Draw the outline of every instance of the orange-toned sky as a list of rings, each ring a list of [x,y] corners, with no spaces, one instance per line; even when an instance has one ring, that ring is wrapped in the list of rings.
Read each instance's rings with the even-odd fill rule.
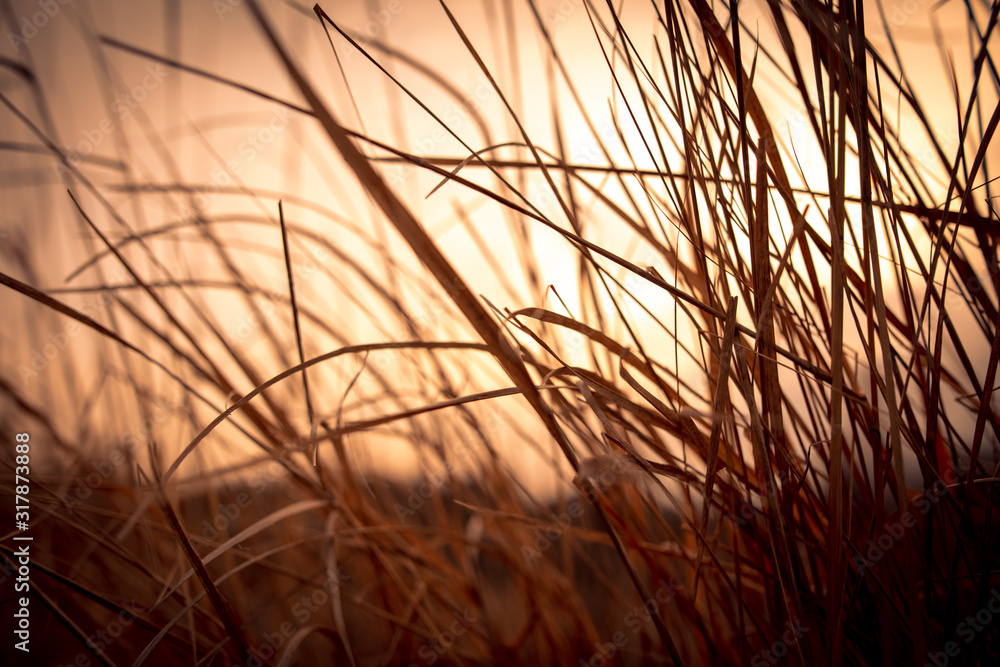
[[[379,274],[392,273],[367,241],[385,244],[403,267],[420,277],[418,263],[375,210],[313,121],[251,94],[98,41],[100,35],[299,104],[302,100],[242,1],[229,0],[174,2],[52,2],[8,2],[4,13],[2,57],[31,67],[38,87],[7,67],[0,69],[0,90],[49,141],[65,150],[134,232],[178,220],[194,205],[209,213],[252,216],[261,224],[220,227],[221,239],[233,249],[245,274],[263,290],[284,294],[286,281],[275,224],[277,202],[265,192],[283,192],[290,221],[326,239]],[[408,54],[447,78],[461,97],[452,99],[415,69],[381,55],[395,74],[476,149],[488,145],[468,108],[481,113],[496,143],[519,137],[508,115],[436,0],[359,0],[320,4],[344,28]],[[100,247],[65,194],[51,153],[8,150],[0,164],[5,242],[0,252],[4,270],[46,290],[130,281],[111,258],[67,281]],[[265,1],[264,6],[286,44],[344,125],[422,155],[466,157],[465,150],[338,35],[331,36],[341,63],[307,4]],[[440,179],[388,165],[384,172],[470,283],[500,308],[539,305],[526,287],[510,227],[496,210],[450,184],[424,199]],[[137,417],[113,414],[105,401],[89,413],[86,399],[106,370],[109,348],[88,332],[72,335],[66,348],[27,380],[19,369],[65,331],[65,322],[5,290],[0,304],[20,326],[4,332],[4,376],[23,382],[24,393],[43,404],[67,406],[65,424],[92,423],[91,442],[100,447],[96,432],[126,433]],[[525,2],[453,2],[448,5],[511,100],[529,135],[541,146],[554,147],[546,59]],[[950,154],[958,148],[951,86],[931,28],[932,1],[883,3],[910,78],[942,129]],[[349,300],[357,278],[336,274],[338,261],[305,237],[297,247],[302,268],[302,298],[354,342],[406,337],[406,332]],[[600,127],[609,128],[612,101],[620,105],[586,13],[575,1],[540,0],[537,4]],[[219,318],[224,335],[275,374],[285,367],[268,353],[250,307],[224,291],[205,290],[197,300]],[[532,229],[542,284],[552,284],[569,304],[577,303],[576,251],[551,231]],[[808,183],[823,182],[826,176],[806,134],[794,122],[785,85],[762,60],[757,76],[772,84],[771,121],[796,146]],[[218,262],[204,259],[203,240],[192,234],[150,242],[176,276],[208,278],[222,273]],[[428,314],[429,332],[457,335],[441,304],[402,271],[398,289]],[[130,193],[126,185],[179,183],[252,188],[260,197],[211,190],[196,199]],[[938,9],[941,35],[960,71],[969,59],[959,9]],[[628,2],[623,15],[641,53],[652,52],[648,3]],[[79,181],[73,191],[100,229],[119,238],[128,232]],[[506,284],[490,271],[454,212],[461,205],[502,267],[510,268]],[[569,155],[589,156],[593,142],[578,113],[562,115]],[[4,106],[0,141],[43,146],[36,133]],[[774,34],[762,2],[744,2],[740,16],[767,42]],[[637,249],[595,223],[592,238],[643,264],[652,263]],[[360,365],[351,361],[317,383],[318,388],[339,397]],[[529,452],[513,454],[527,477],[541,483],[551,475]],[[486,386],[503,386],[507,380],[486,361],[470,366]],[[546,214],[558,212],[538,179],[527,184],[528,194]],[[868,36],[877,44],[885,44],[876,3],[866,3]],[[336,345],[330,336],[312,328],[306,352],[315,355]],[[926,154],[927,138],[905,114],[899,122],[912,129],[911,152]],[[294,342],[284,313],[266,316],[292,352]],[[638,287],[650,306],[666,311],[673,303],[666,295]],[[411,468],[415,461],[403,455],[381,459],[393,472]],[[144,361],[115,357],[115,364],[145,378]],[[161,269],[136,252],[136,268],[151,280]],[[642,331],[653,345],[672,344],[650,326]],[[384,452],[385,443],[356,435],[355,440]],[[170,382],[155,372],[148,378],[162,392]],[[623,128],[629,145],[638,145],[639,129]],[[497,155],[524,157],[527,152],[504,148]],[[958,79],[960,95],[968,95],[969,78]],[[174,295],[168,301],[182,313],[187,307]],[[123,333],[142,334],[123,319]],[[695,332],[677,333],[692,342]],[[302,398],[289,388],[289,401]]]

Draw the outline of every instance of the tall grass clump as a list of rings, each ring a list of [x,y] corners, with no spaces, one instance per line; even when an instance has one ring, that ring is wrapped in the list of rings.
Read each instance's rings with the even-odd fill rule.
[[[425,0],[321,4],[168,1],[145,8],[157,15],[154,31],[127,4],[59,2],[40,26],[33,3],[6,2],[1,17],[10,45],[0,57],[4,200],[9,204],[0,249],[5,325],[1,385],[4,628],[16,610],[19,533],[31,535],[31,655],[3,634],[3,664],[423,665],[438,664],[909,665],[994,664],[1000,643],[996,486],[1000,416],[992,405],[1000,355],[994,134],[1000,121],[996,2],[882,3],[535,0],[466,3]],[[30,528],[17,527],[14,433],[31,433]]]

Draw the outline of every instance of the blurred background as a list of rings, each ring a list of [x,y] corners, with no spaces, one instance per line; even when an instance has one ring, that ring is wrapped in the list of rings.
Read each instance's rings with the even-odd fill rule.
[[[466,338],[450,304],[348,171],[315,120],[270,99],[301,105],[301,97],[241,1],[10,3],[4,4],[3,131],[3,239],[0,249],[5,271],[96,318],[173,369],[181,352],[215,359],[238,395],[289,366],[297,357],[276,203],[283,199],[300,304],[306,358],[348,344],[423,337]],[[475,151],[522,140],[510,114],[437,1],[351,1],[322,8],[387,70],[383,72],[332,27],[322,28],[311,7],[293,2],[265,2],[268,15],[340,122],[363,135],[418,156],[464,160],[470,153],[388,76],[393,75]],[[529,3],[469,2],[450,7],[534,143],[580,164],[605,164],[604,144],[614,164],[655,167],[643,144],[649,121],[620,122],[630,91],[615,85],[593,24],[580,2],[540,0],[532,5],[562,59],[556,66]],[[190,409],[208,418],[171,379],[83,326],[67,334],[68,319],[4,289],[3,379],[35,404],[59,408],[52,425],[76,449],[39,460],[39,465],[58,465],[64,455],[88,457],[143,422],[142,390],[169,408],[154,429],[165,461],[191,436],[181,428]],[[473,288],[500,309],[580,303],[579,253],[555,232],[520,218],[469,189],[441,184],[441,177],[367,145],[362,150],[385,159],[380,170]],[[966,43],[965,6],[914,1],[873,5],[866,17],[869,39],[883,45],[888,25],[948,157],[959,148],[952,89],[968,91],[969,49],[948,48],[949,65],[933,44]],[[812,130],[790,96],[788,83],[767,58],[749,56],[784,154],[801,168],[796,184],[826,182],[825,166]],[[315,415],[356,420],[384,412],[379,391],[354,355],[312,370]],[[661,351],[697,344],[697,330],[663,291],[615,267],[618,277],[672,329],[666,334],[627,298],[621,304],[646,344]],[[650,246],[621,231],[591,193],[581,192],[581,205],[598,211],[587,219],[586,238],[666,277],[674,272]],[[402,433],[351,433],[351,448],[365,462],[377,446],[381,474],[406,475],[417,464]],[[537,448],[522,442],[542,437],[533,419],[502,438],[507,457],[529,484],[544,488],[553,478]],[[907,150],[928,165],[926,188],[941,200],[947,182],[926,132],[903,106],[898,119]],[[389,373],[397,394],[420,396],[429,370],[403,353],[375,352],[366,365]],[[485,355],[462,355],[462,368],[448,365],[458,388],[505,386],[503,375]],[[566,228],[558,202],[538,170],[521,170],[514,184],[527,201]],[[246,444],[221,427],[218,440],[198,449],[196,459],[211,469],[247,454]],[[82,217],[66,191],[189,332],[176,339],[166,316]],[[288,381],[270,390],[298,426],[308,417],[301,383]],[[763,2],[742,2],[741,17],[766,43],[777,38]],[[620,184],[599,172],[583,175],[617,206],[628,200]],[[645,3],[624,3],[621,12],[631,26],[648,24],[656,11]],[[524,144],[491,149],[490,156],[514,161],[532,159]],[[591,118],[589,128],[562,78],[553,73],[562,66]],[[498,182],[475,164],[461,174],[492,189]],[[566,342],[570,361],[587,357],[581,337],[569,333]],[[638,52],[652,53],[652,31],[632,31]],[[227,349],[256,362],[256,383],[249,378]],[[520,405],[514,397],[489,401],[504,414]],[[666,147],[670,167],[683,166],[682,152]],[[18,415],[9,392],[3,406],[11,418]],[[606,295],[600,305],[613,317],[615,307]],[[407,305],[407,317],[395,311],[394,299]]]

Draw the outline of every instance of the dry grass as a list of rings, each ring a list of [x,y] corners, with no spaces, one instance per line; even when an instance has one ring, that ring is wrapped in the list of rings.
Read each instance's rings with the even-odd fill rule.
[[[65,263],[27,248],[29,219],[0,245],[4,306],[23,319],[0,378],[3,434],[32,433],[32,664],[833,664],[990,664],[998,658],[996,469],[1000,416],[991,406],[1000,349],[992,142],[1000,115],[993,48],[1000,5],[947,3],[966,23],[965,43],[936,43],[954,88],[928,91],[893,32],[901,6],[776,2],[731,7],[694,0],[643,5],[585,2],[444,3],[427,13],[478,74],[475,97],[450,78],[449,63],[343,27],[329,6],[280,5],[297,30],[326,31],[320,64],[272,15],[278,7],[250,0],[237,10],[280,68],[280,83],[267,88],[109,33],[90,36],[94,69],[111,82],[116,59],[153,64],[278,119],[292,118],[295,164],[309,164],[331,192],[317,196],[244,180],[191,119],[175,126],[229,178],[222,187],[186,170],[162,127],[135,111],[149,149],[118,144],[119,160],[93,155],[78,161],[55,136],[55,107],[28,51],[3,61],[4,150],[22,166],[61,163],[59,184],[40,178],[27,187],[58,197],[63,214],[48,232],[78,236]],[[386,139],[415,116],[430,123],[431,150]],[[605,67],[581,78],[566,44],[583,44]],[[426,213],[440,202],[461,243],[445,244]],[[14,527],[5,508],[0,562],[15,565]],[[13,447],[3,449],[3,500],[14,503]],[[408,454],[420,473],[403,479],[383,473]],[[925,104],[949,97],[953,122],[945,126]],[[166,3],[168,46],[180,31],[178,4]],[[550,480],[551,498],[526,481],[534,465]],[[49,341],[59,350],[38,369],[31,354]],[[389,111],[364,107],[374,94]],[[537,70],[541,88],[520,84]],[[20,658],[6,638],[0,655]],[[489,29],[468,21],[483,10]],[[560,287],[546,283],[563,266]]]

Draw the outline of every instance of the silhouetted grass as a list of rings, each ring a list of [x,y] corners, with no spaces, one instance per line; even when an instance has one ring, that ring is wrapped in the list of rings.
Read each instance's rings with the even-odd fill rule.
[[[992,664],[999,645],[996,499],[998,420],[992,401],[1000,349],[992,142],[1000,114],[992,48],[1000,5],[945,3],[966,21],[963,43],[937,42],[954,89],[934,90],[905,56],[896,28],[911,17],[899,7],[798,1],[711,6],[706,3],[443,3],[419,19],[441,25],[423,53],[408,53],[381,32],[418,17],[389,2],[368,34],[343,27],[334,7],[270,6],[250,0],[235,8],[279,66],[281,84],[250,82],[145,43],[100,33],[89,40],[94,69],[113,82],[117,58],[156,64],[193,85],[230,94],[233,108],[258,110],[285,144],[266,157],[283,175],[309,173],[330,192],[256,183],[249,165],[269,144],[229,162],[208,137],[225,124],[135,111],[145,143],[78,159],[56,139],[52,118],[73,111],[53,106],[29,54],[0,62],[8,76],[0,97],[11,132],[0,149],[34,165],[58,161],[58,185],[40,177],[31,187],[66,199],[62,217],[44,222],[50,233],[76,238],[64,264],[5,236],[0,278],[19,326],[1,380],[4,434],[31,431],[33,664],[265,664]],[[292,17],[296,30],[325,31],[326,61],[317,62],[284,20]],[[168,132],[200,147],[211,166],[191,173]],[[472,93],[451,75],[455,47],[474,67],[481,85]],[[582,45],[605,69],[581,72],[567,44]],[[4,499],[15,496],[13,448],[4,448]],[[14,524],[6,524],[0,562],[15,567]],[[165,35],[181,34],[180,6],[168,2]],[[554,494],[539,494],[531,466],[544,466]],[[926,105],[946,98],[953,109],[949,127]],[[425,211],[448,211],[447,240]],[[435,128],[422,137],[410,135],[415,118]],[[412,456],[413,475],[398,476],[402,456]]]

